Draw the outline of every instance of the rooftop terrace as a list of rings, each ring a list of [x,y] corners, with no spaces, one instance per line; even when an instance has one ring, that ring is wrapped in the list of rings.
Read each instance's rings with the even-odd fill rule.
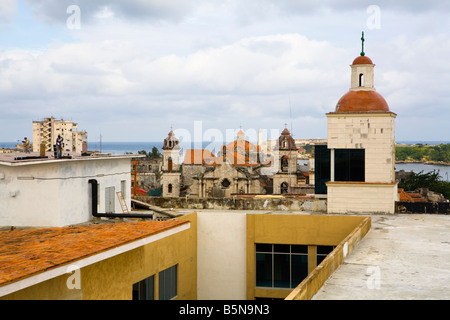
[[[372,215],[372,228],[359,243],[353,251],[330,277],[312,299],[325,300],[337,299],[341,300],[352,299],[369,300],[422,299],[443,300],[450,299],[450,216],[446,215],[412,214],[403,214],[399,215]]]

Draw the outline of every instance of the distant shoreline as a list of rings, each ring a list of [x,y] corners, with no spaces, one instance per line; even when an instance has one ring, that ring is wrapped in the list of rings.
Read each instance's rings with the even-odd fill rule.
[[[426,162],[420,161],[411,161],[405,160],[403,161],[395,161],[396,164],[422,164],[429,165],[446,166],[450,166],[450,162],[432,161],[424,161]]]

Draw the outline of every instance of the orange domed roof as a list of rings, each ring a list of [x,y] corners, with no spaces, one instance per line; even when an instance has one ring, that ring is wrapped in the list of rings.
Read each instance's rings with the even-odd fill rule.
[[[375,91],[350,91],[343,96],[341,98],[337,103],[335,112],[390,112],[389,107],[386,101],[380,94]]]
[[[352,65],[361,64],[373,64],[372,60],[369,57],[361,55],[354,59],[354,60],[352,64]]]

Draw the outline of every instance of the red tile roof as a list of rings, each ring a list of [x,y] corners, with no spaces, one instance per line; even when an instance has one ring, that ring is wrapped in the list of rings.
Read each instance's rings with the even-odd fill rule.
[[[236,140],[226,145],[222,145],[216,157],[211,151],[204,149],[188,149],[185,154],[183,164],[221,165],[225,162],[238,166],[255,166],[260,164],[257,160],[257,155],[259,151],[259,146],[245,140]]]
[[[427,201],[422,195],[418,193],[406,192],[402,188],[398,188],[399,199],[400,201],[409,202],[425,202]]]
[[[180,221],[168,220],[166,221],[131,222],[82,226],[6,231],[0,232],[0,287],[5,285],[43,272],[99,253],[161,232],[182,225],[188,221]]]
[[[185,154],[183,162],[183,164],[209,164],[214,162],[215,161],[215,157],[209,150],[203,149],[188,149]]]

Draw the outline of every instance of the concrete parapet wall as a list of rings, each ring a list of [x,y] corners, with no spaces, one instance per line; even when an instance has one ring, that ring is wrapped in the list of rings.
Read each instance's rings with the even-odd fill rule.
[[[292,292],[284,300],[310,300],[318,291],[330,276],[343,262],[345,257],[353,251],[357,244],[367,233],[371,227],[371,218],[367,217],[341,242]]]
[[[171,198],[139,196],[134,199],[163,208],[172,208],[177,209],[181,208],[188,209],[209,209],[232,210],[257,210],[294,211],[322,212],[326,212],[327,208],[326,200],[322,199],[295,197],[282,197],[272,198],[268,197],[260,198],[183,198]]]

